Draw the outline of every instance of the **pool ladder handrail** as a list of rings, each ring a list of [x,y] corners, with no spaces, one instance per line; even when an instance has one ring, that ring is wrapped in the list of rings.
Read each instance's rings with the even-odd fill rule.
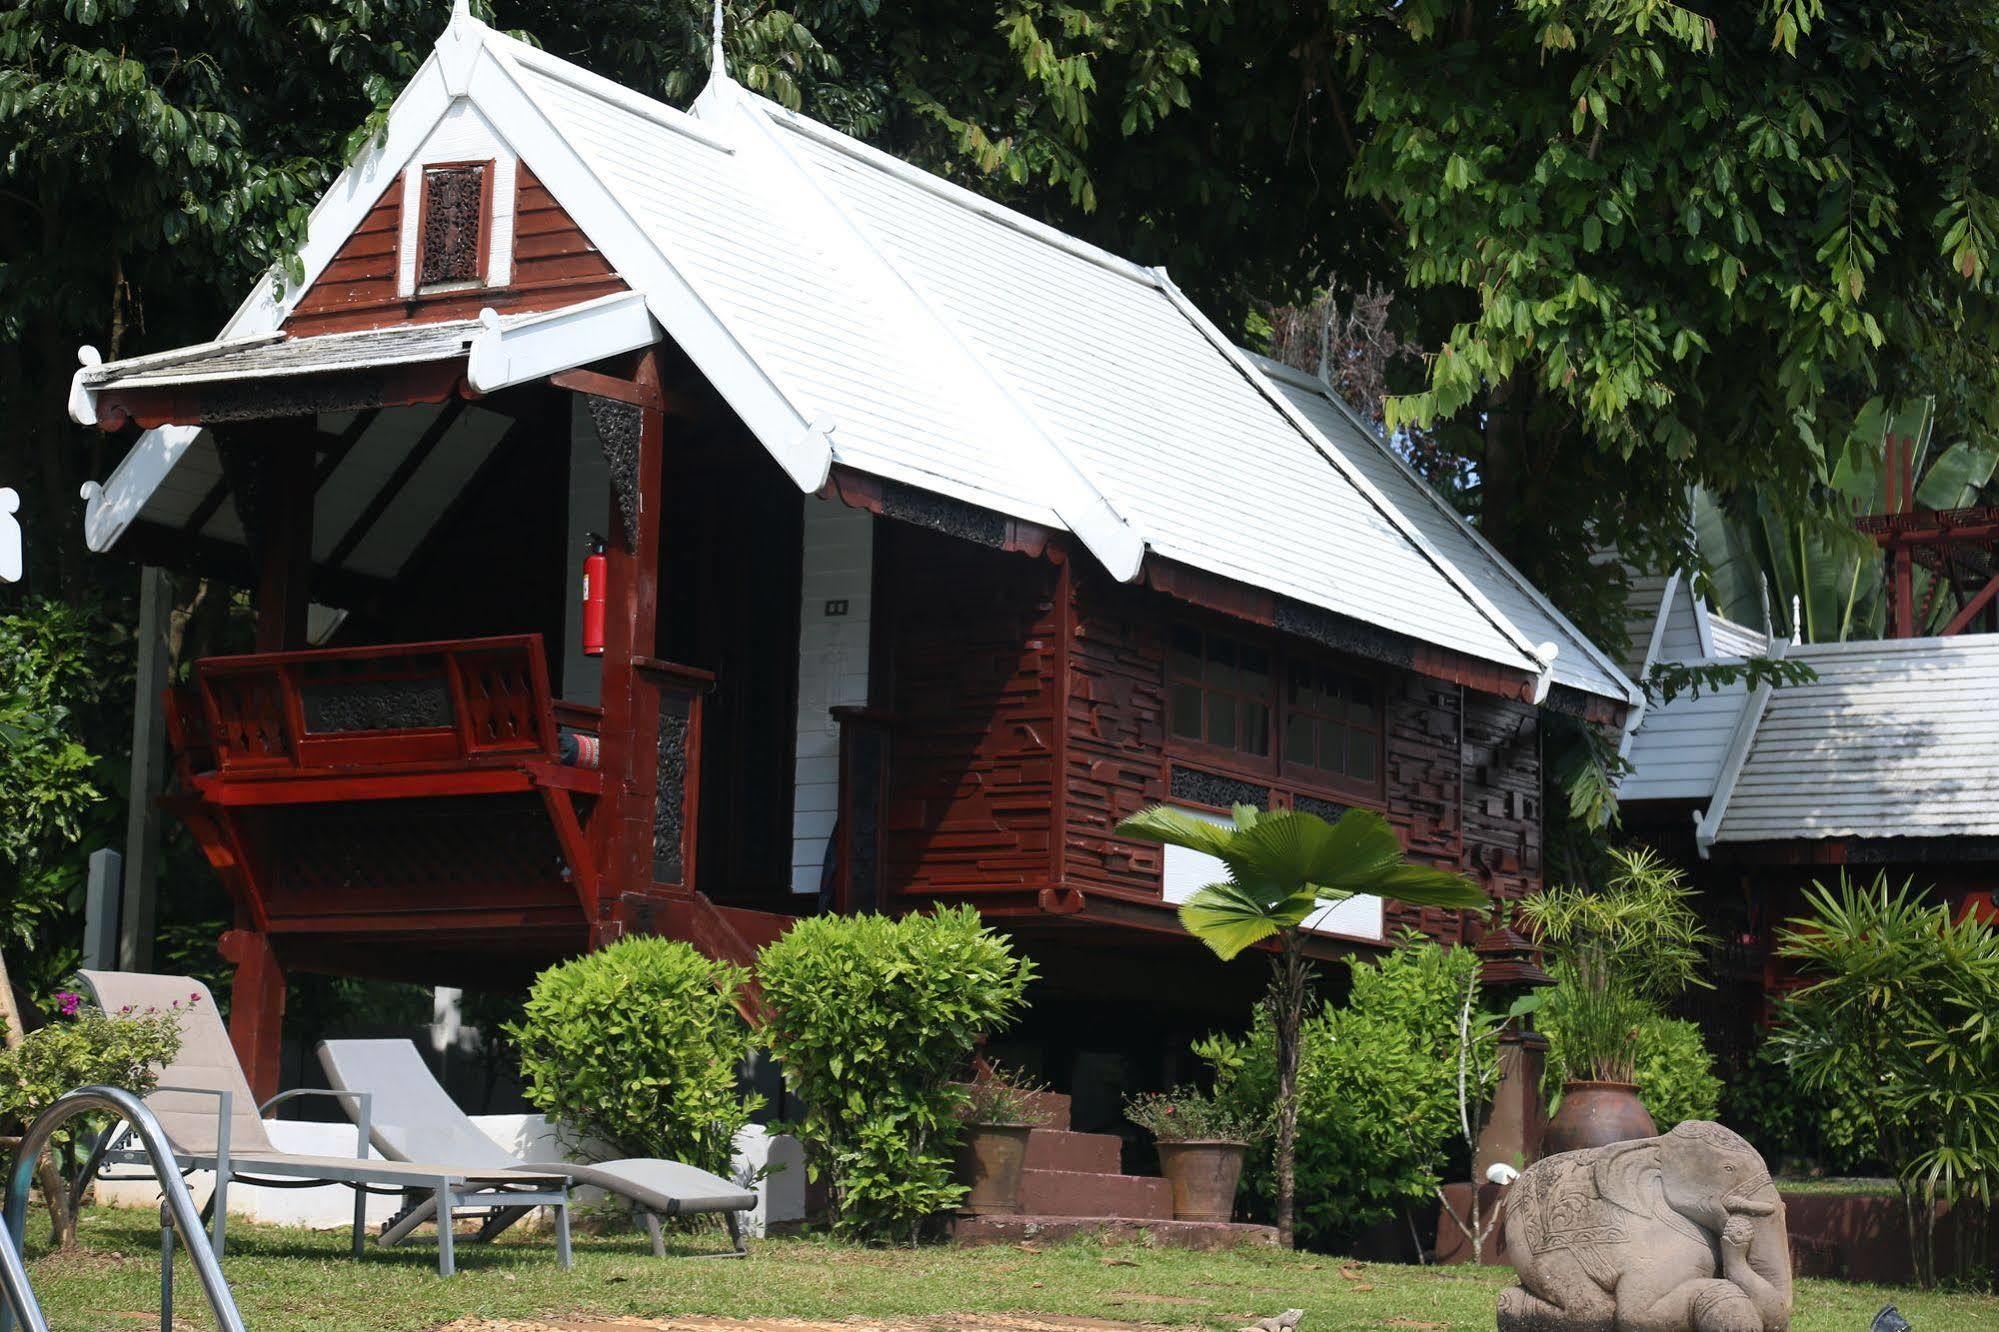
[[[23,1332],[48,1332],[48,1325],[30,1286],[23,1256],[28,1197],[36,1165],[55,1132],[68,1120],[85,1113],[107,1111],[121,1118],[135,1133],[161,1187],[162,1327],[172,1325],[173,1233],[179,1233],[220,1332],[245,1332],[242,1320],[165,1133],[141,1099],[126,1090],[105,1086],[88,1086],[66,1093],[39,1115],[23,1137],[7,1181],[4,1206],[4,1234],[0,1234],[0,1332],[11,1332],[17,1319]],[[67,1200],[51,1200],[53,1205],[66,1205]]]

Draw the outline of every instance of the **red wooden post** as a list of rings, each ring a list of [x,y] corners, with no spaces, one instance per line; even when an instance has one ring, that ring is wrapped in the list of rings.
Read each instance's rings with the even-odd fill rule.
[[[219,942],[219,952],[234,965],[229,1025],[232,1043],[252,1090],[260,1104],[277,1093],[280,1075],[281,1033],[286,994],[285,978],[266,934],[238,928],[224,933]]]
[[[591,820],[598,836],[603,898],[614,902],[620,893],[651,888],[651,836],[656,779],[657,698],[638,676],[637,661],[655,652],[663,469],[664,414],[658,407],[642,406],[637,472],[637,532],[625,532],[622,511],[613,505],[615,536],[606,551],[607,611],[602,693],[604,715],[603,750],[608,808]],[[658,352],[650,349],[640,360],[636,383],[655,388],[659,383]]]

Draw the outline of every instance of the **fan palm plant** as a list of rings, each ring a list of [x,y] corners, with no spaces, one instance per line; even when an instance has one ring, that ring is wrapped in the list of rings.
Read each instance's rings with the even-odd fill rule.
[[[1487,905],[1484,893],[1461,874],[1407,861],[1393,830],[1378,813],[1351,809],[1334,824],[1302,810],[1265,811],[1242,804],[1233,809],[1233,826],[1222,826],[1170,806],[1153,806],[1119,825],[1119,835],[1203,852],[1223,862],[1228,878],[1201,888],[1178,908],[1182,926],[1225,961],[1265,941],[1276,941],[1269,1003],[1275,1032],[1278,1081],[1274,1153],[1279,1241],[1288,1248],[1294,1241],[1298,1046],[1311,972],[1303,951],[1305,921],[1326,906],[1364,893],[1418,905],[1481,909]]]

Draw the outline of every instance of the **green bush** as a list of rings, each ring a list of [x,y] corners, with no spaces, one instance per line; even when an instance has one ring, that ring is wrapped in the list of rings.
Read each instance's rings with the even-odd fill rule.
[[[1632,1077],[1639,1087],[1639,1094],[1661,1134],[1684,1120],[1715,1118],[1724,1086],[1713,1070],[1713,1060],[1696,1023],[1666,1016],[1642,1003],[1635,1013],[1629,1031]],[[1586,1077],[1587,1071],[1570,1073],[1570,1059],[1565,1056],[1567,982],[1548,992],[1548,999],[1537,1015],[1537,1027],[1550,1043],[1543,1086],[1552,1111],[1559,1106],[1561,1087],[1571,1076]]]
[[[733,1139],[759,1103],[738,1093],[738,1070],[751,1052],[751,1037],[732,1002],[749,977],[743,968],[706,958],[685,942],[656,937],[632,937],[544,971],[535,981],[519,1022],[507,1029],[518,1051],[527,1099],[535,1108],[574,1132],[600,1140],[624,1156],[668,1158],[727,1175]]]
[[[805,918],[761,951],[756,970],[773,1017],[763,1035],[806,1111],[798,1130],[813,1151],[813,1175],[828,1174],[835,1227],[845,1234],[874,1239],[915,1239],[926,1219],[958,1202],[965,1191],[952,1181],[953,1154],[966,1094],[948,1083],[985,1035],[1009,1025],[1020,1013],[1033,966],[966,907],[893,919],[873,915]]]
[[[1446,950],[1432,941],[1412,938],[1377,963],[1348,958],[1353,983],[1346,1007],[1323,1006],[1301,1029],[1297,1181],[1299,1234],[1305,1241],[1322,1247],[1395,1215],[1408,1204],[1430,1206],[1457,1129],[1458,1018],[1476,959],[1469,949]],[[1266,1122],[1275,1102],[1274,1035],[1266,1009],[1246,1038],[1210,1037],[1195,1048],[1214,1067],[1217,1099],[1246,1120]],[[1275,1193],[1270,1150],[1260,1145],[1246,1161],[1245,1183],[1266,1199]],[[1474,1085],[1484,1086],[1492,1061],[1492,1023],[1481,1016],[1474,1025]]]
[[[0,1051],[0,1125],[20,1132],[59,1097],[84,1085],[109,1085],[144,1096],[157,1084],[159,1069],[174,1059],[182,1043],[177,1004],[168,1010],[122,1011],[113,1015],[79,1002],[74,994],[58,994],[63,1016],[27,1035],[17,1047]]]

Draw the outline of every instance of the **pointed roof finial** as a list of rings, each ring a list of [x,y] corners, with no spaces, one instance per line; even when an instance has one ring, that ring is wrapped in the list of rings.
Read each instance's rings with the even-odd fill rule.
[[[724,0],[714,0],[711,60],[711,78],[727,78],[726,60],[724,46]]]
[[[452,17],[452,22],[470,21],[472,17],[470,10],[469,0],[453,0]]]

